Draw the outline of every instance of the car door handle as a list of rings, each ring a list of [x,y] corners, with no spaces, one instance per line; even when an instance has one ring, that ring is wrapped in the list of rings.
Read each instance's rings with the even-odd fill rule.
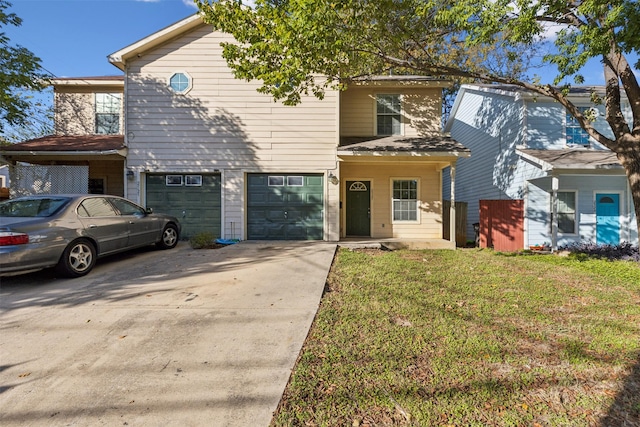
[[[93,229],[93,228],[97,228],[97,225],[94,224],[90,224],[88,227],[88,228]]]

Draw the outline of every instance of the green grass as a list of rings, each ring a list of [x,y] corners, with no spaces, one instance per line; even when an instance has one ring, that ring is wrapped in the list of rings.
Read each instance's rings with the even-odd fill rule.
[[[341,249],[332,268],[321,306],[272,424],[276,426],[581,426],[612,425],[633,419],[640,424],[640,267],[635,263],[543,255],[508,255],[486,250],[429,251],[352,251]]]

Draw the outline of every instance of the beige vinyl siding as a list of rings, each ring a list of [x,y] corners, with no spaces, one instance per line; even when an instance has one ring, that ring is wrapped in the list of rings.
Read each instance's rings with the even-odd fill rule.
[[[127,166],[137,172],[221,172],[223,181],[222,196],[223,221],[222,228],[224,237],[245,238],[244,222],[245,212],[244,180],[246,173],[258,172],[307,173],[325,173],[336,168],[336,149],[338,141],[338,92],[329,91],[323,101],[311,96],[304,97],[300,105],[293,107],[274,101],[271,96],[257,93],[258,83],[235,79],[223,58],[220,43],[233,41],[231,36],[212,31],[210,26],[204,25],[128,63],[125,86],[127,95],[127,140],[129,148]],[[192,89],[185,94],[176,94],[168,88],[168,79],[176,72],[187,73],[192,79]],[[127,197],[144,201],[137,181],[128,182]],[[329,234],[337,235],[338,223],[336,218],[327,228]]]
[[[435,164],[411,162],[383,163],[376,162],[362,163],[343,163],[341,167],[341,182],[343,194],[342,200],[345,200],[346,181],[371,180],[371,238],[442,239],[441,173]],[[419,221],[410,223],[392,222],[392,179],[418,179],[419,201]],[[345,218],[346,210],[342,219],[342,234],[344,237]]]
[[[102,87],[98,86],[85,87],[77,86],[63,86],[55,88],[54,99],[54,131],[56,135],[95,135],[95,93],[123,93],[122,87],[118,88],[111,86]],[[120,130],[122,131],[123,116],[121,111],[120,124]]]
[[[206,25],[171,42],[131,63],[127,74],[128,126],[127,132],[135,135],[130,144],[129,166],[144,168],[150,165],[175,170],[216,168],[223,169],[239,167],[250,170],[288,169],[295,172],[302,166],[319,170],[335,167],[335,149],[337,138],[337,94],[331,91],[323,101],[307,96],[299,106],[287,107],[256,91],[258,84],[235,79],[221,56],[220,42],[233,40],[230,36],[214,32]],[[168,79],[174,72],[186,72],[193,80],[193,88],[185,95],[173,93],[167,86]]]
[[[442,103],[441,94],[442,88],[404,88],[400,86],[391,85],[387,87],[371,87],[351,86],[342,94],[340,104],[341,136],[372,136],[376,134],[376,94],[400,94],[403,112],[402,121],[404,136],[421,136],[440,131],[441,107]]]

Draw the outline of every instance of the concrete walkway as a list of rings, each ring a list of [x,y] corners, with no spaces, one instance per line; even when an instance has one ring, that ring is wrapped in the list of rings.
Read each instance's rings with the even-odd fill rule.
[[[321,242],[243,242],[222,249],[194,251],[185,243],[170,251],[145,250],[100,262],[92,273],[80,279],[56,279],[46,272],[0,279],[0,426],[94,426],[268,426],[315,315],[337,245]]]

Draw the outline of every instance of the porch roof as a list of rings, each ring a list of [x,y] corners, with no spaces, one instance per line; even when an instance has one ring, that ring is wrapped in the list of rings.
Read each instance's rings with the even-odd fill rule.
[[[338,155],[347,156],[440,156],[469,157],[471,153],[469,149],[447,135],[432,135],[421,137],[390,136],[380,137],[345,137],[341,138],[341,144],[338,148]]]
[[[50,135],[6,146],[0,148],[0,152],[3,156],[14,155],[83,155],[92,154],[96,155],[105,154],[120,154],[124,157],[126,148],[123,135]]]
[[[607,150],[577,150],[573,149],[561,150],[547,150],[519,149],[517,154],[539,166],[543,171],[560,170],[586,170],[609,169],[622,169],[622,166],[618,160],[614,152]]]

